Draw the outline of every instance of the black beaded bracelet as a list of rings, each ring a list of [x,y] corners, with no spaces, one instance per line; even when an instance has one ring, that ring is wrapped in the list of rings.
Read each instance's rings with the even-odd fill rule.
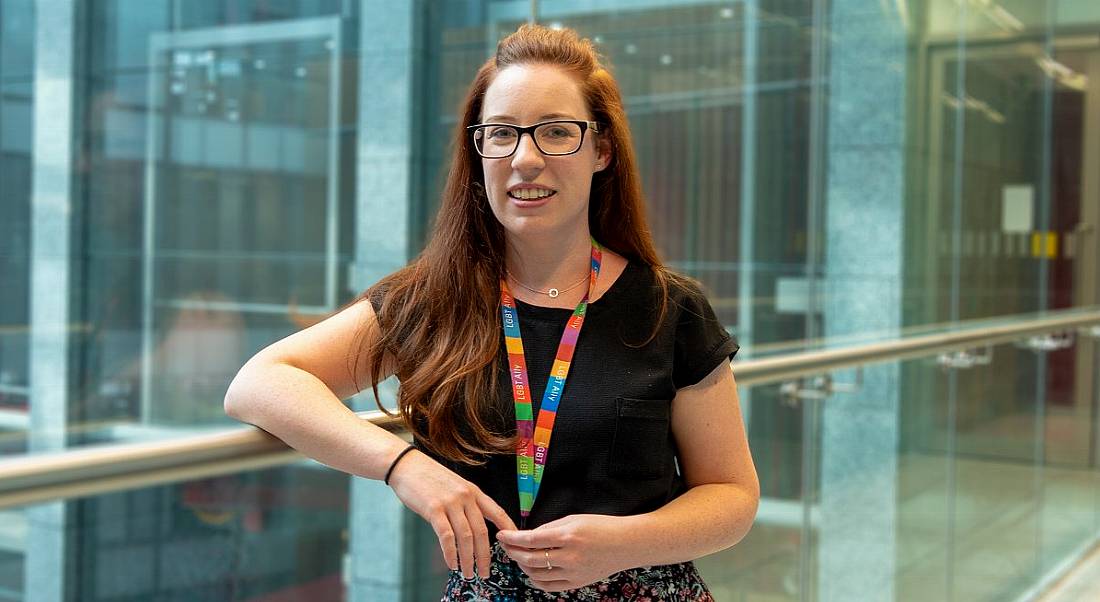
[[[394,469],[397,464],[406,454],[415,449],[414,445],[410,444],[407,448],[400,453],[391,464],[385,475],[384,479],[384,483],[388,486],[389,484],[389,480]]]

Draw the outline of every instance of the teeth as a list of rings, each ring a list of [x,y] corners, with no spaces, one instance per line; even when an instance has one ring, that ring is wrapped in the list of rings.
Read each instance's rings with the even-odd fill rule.
[[[513,197],[520,199],[527,200],[542,198],[549,196],[554,193],[554,191],[545,189],[538,189],[526,188],[524,189],[519,189],[515,190],[510,193]]]

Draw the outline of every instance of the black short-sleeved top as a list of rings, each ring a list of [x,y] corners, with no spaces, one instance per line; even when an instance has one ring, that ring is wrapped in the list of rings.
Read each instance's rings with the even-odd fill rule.
[[[571,514],[588,513],[624,516],[654,511],[687,489],[675,463],[676,449],[670,426],[671,402],[678,389],[697,383],[721,362],[732,358],[740,347],[720,324],[702,291],[695,284],[671,282],[668,307],[654,338],[644,346],[636,347],[652,335],[660,306],[659,291],[652,268],[632,261],[607,292],[589,306],[557,412],[545,472],[526,528],[532,528]],[[535,306],[517,299],[517,308],[536,418],[564,326],[573,310]],[[493,455],[484,466],[469,466],[435,458],[492,497],[520,525],[515,454]],[[497,405],[488,423],[499,432],[515,434],[514,403],[501,328]]]

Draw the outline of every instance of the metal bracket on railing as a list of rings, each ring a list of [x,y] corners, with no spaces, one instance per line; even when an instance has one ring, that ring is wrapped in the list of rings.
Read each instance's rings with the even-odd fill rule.
[[[1100,325],[1094,325],[1096,326],[1084,327],[1080,328],[1077,332],[1079,336],[1091,338],[1095,338],[1100,339]]]
[[[819,375],[794,381],[788,381],[780,384],[780,392],[784,403],[789,406],[797,405],[801,400],[822,400],[835,393],[852,393],[861,389],[863,384],[863,368],[860,366],[855,368],[856,376],[855,382],[849,383],[841,383],[835,382],[830,374]]]
[[[993,354],[992,345],[986,345],[984,353],[978,354],[968,349],[944,353],[940,354],[937,358],[936,362],[946,370],[951,369],[967,369],[977,366],[989,365],[992,361]]]
[[[1017,346],[1037,352],[1042,351],[1054,351],[1071,347],[1074,345],[1075,337],[1073,332],[1064,332],[1059,336],[1051,334],[1039,335],[1029,337],[1025,340],[1017,343]]]
[[[831,392],[836,393],[855,393],[862,389],[863,385],[863,366],[857,366],[855,369],[855,381],[850,383],[844,383],[832,381],[830,376],[830,381]]]

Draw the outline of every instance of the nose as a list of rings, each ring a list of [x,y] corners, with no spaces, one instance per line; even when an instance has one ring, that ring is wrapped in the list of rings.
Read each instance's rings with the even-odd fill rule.
[[[513,155],[511,164],[514,169],[522,173],[541,170],[545,164],[543,156],[535,144],[533,138],[529,133],[521,135],[515,152]]]

